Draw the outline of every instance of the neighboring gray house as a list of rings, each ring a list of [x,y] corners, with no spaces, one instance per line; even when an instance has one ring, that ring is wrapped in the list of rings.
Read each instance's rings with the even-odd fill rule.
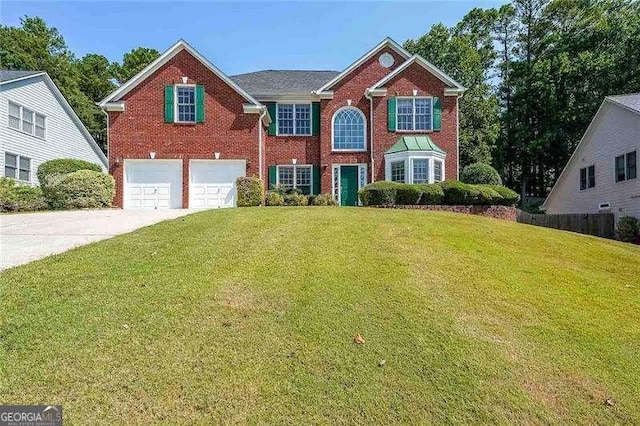
[[[0,168],[3,176],[13,178],[24,183],[38,184],[36,173],[38,166],[45,161],[61,158],[77,158],[99,164],[106,172],[107,168],[107,159],[101,150],[47,73],[35,71],[0,70]]]
[[[640,180],[638,176],[638,156],[640,152],[640,93],[607,97],[600,107],[579,144],[542,207],[546,212],[551,214],[613,212],[617,219],[623,216],[630,215],[640,218]]]

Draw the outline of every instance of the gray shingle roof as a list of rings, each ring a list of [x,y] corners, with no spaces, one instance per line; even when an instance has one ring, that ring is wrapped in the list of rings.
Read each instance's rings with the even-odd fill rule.
[[[607,97],[614,102],[640,113],[640,93],[633,94],[627,94],[621,95],[611,96]]]
[[[265,70],[254,72],[230,76],[231,79],[251,95],[260,94],[280,95],[283,94],[306,94],[318,89],[337,75],[339,71],[316,71],[294,70]]]
[[[38,71],[16,70],[0,70],[0,81],[2,82],[9,81],[28,76],[42,73],[42,71]]]

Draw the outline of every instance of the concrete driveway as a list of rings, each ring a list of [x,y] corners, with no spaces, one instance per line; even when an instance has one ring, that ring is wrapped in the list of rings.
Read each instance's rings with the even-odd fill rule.
[[[84,210],[80,211],[65,211],[4,215],[0,215],[0,270],[27,263],[54,254],[63,252],[72,248],[133,231],[139,228],[154,224],[162,221],[183,216],[195,212],[192,210]]]

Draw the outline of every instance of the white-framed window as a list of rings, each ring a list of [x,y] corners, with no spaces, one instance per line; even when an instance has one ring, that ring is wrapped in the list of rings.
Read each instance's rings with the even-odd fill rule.
[[[277,135],[288,136],[295,135],[308,136],[312,134],[311,113],[312,109],[310,104],[276,104],[277,112]]]
[[[303,194],[307,195],[311,194],[313,189],[312,169],[312,165],[277,165],[277,179],[276,184],[284,187],[288,189],[294,188],[300,190]]]
[[[423,183],[429,183],[429,159],[423,158],[425,159],[415,159],[412,161],[413,165],[412,170],[412,181],[414,184]]]
[[[625,154],[615,157],[615,181],[620,182],[629,180],[637,178],[637,151],[632,151]]]
[[[584,190],[589,189],[595,187],[595,164],[590,166],[586,167],[580,169],[580,190]]]
[[[443,181],[443,162],[438,160],[434,160],[434,182],[439,182]]]
[[[196,123],[196,90],[195,85],[177,85],[175,89],[176,93],[176,115],[178,123]]]
[[[391,163],[391,181],[405,183],[405,161],[395,161]]]
[[[362,151],[366,150],[366,122],[364,114],[358,108],[352,107],[345,107],[338,110],[334,115],[332,121],[332,149],[335,151]]]
[[[432,97],[400,97],[396,99],[396,127],[397,131],[430,131],[433,127],[433,101]]]
[[[5,152],[5,162],[4,177],[10,178],[26,182],[31,182],[31,159],[27,157],[7,152]]]
[[[46,117],[42,114],[38,113],[33,110],[11,101],[8,101],[8,127],[42,139],[44,139],[46,135]]]

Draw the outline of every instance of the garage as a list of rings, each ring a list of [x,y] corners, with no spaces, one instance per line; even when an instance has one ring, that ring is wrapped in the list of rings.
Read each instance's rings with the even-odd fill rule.
[[[190,160],[189,208],[206,209],[235,207],[237,195],[236,184],[236,178],[246,176],[246,160]]]
[[[159,209],[182,208],[182,160],[125,160],[124,165],[124,209]]]

